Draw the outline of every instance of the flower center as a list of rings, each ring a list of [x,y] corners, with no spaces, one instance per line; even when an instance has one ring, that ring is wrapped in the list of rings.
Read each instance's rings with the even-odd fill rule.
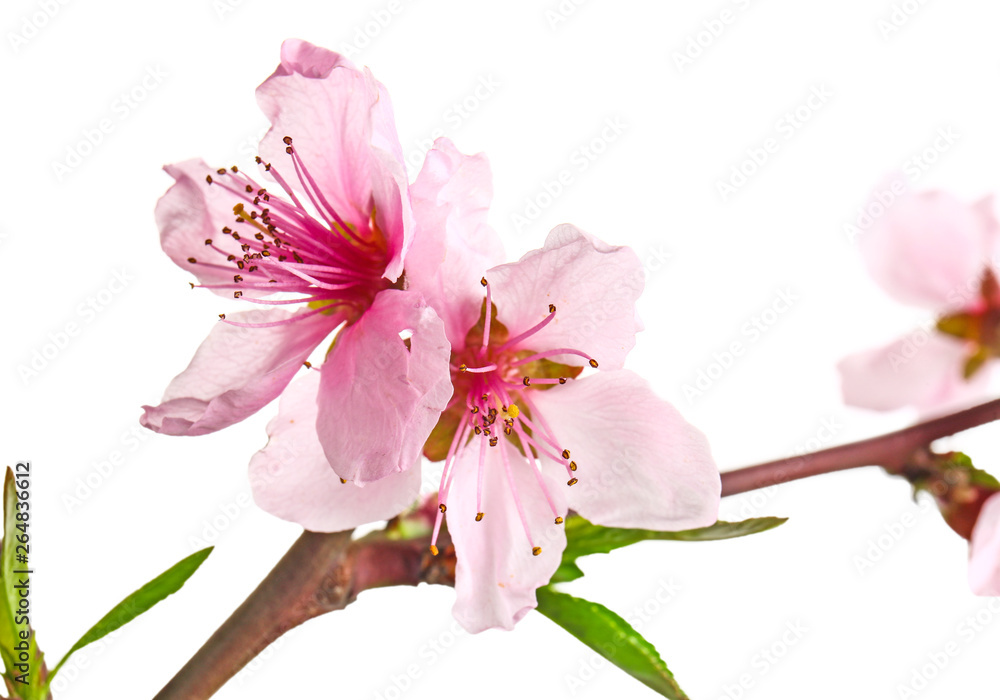
[[[979,296],[969,308],[961,312],[941,317],[936,324],[937,330],[947,335],[968,341],[970,350],[963,368],[963,377],[968,380],[980,370],[989,359],[1000,357],[1000,286],[992,270],[987,269],[980,284]]]
[[[598,367],[597,361],[585,353],[571,348],[558,348],[540,352],[531,351],[531,339],[556,318],[556,306],[549,304],[547,316],[533,327],[513,337],[496,319],[496,309],[492,302],[490,288],[485,277],[486,296],[480,321],[467,335],[465,349],[453,354],[452,369],[455,397],[442,418],[442,423],[451,422],[455,430],[445,460],[438,497],[439,511],[433,531],[431,552],[437,554],[436,543],[456,465],[468,450],[478,451],[477,523],[483,520],[482,496],[487,450],[499,448],[507,482],[533,554],[537,556],[542,550],[535,544],[512,472],[512,463],[523,461],[533,472],[557,525],[564,523],[542,474],[540,460],[542,456],[564,466],[569,477],[568,487],[578,483],[577,462],[571,458],[571,450],[561,443],[532,400],[533,393],[554,388],[573,380],[582,372],[583,367],[559,363],[551,358],[573,354],[586,359],[592,368]]]
[[[391,285],[382,277],[387,261],[387,242],[377,224],[373,204],[368,220],[360,225],[346,222],[328,201],[293,146],[291,136],[284,139],[291,164],[305,197],[304,202],[277,169],[257,156],[256,160],[274,179],[285,195],[273,194],[235,166],[206,176],[206,183],[226,189],[236,199],[233,224],[222,227],[221,235],[233,241],[206,239],[204,244],[211,252],[207,259],[188,258],[189,263],[232,271],[233,283],[196,285],[208,288],[232,289],[235,297],[260,305],[284,305],[307,304],[311,310],[282,321],[267,323],[244,323],[220,318],[225,322],[244,327],[267,327],[295,322],[316,314],[339,314],[350,324],[370,306],[376,293]],[[258,298],[277,292],[292,293],[294,297],[277,300]]]

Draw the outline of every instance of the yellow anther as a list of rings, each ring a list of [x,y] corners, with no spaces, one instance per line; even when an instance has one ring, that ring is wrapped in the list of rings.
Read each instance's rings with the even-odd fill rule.
[[[433,556],[437,556],[439,553],[439,551],[435,544],[434,546],[433,544],[429,547],[430,551]]]
[[[439,504],[439,508],[441,513],[445,513],[447,509],[447,507],[446,505],[442,503],[443,504]]]
[[[479,522],[483,519],[484,515],[484,513],[482,512],[478,512],[475,519],[478,523]]]
[[[578,483],[578,479],[574,477],[575,478],[570,479],[567,483],[568,486],[572,486]]]
[[[570,452],[568,449],[564,449],[561,454],[564,459],[569,459],[570,457]]]
[[[556,517],[554,522],[558,525],[563,523],[564,521],[562,517]]]
[[[533,555],[536,556],[540,555],[541,551],[542,551],[541,547],[535,546],[537,547],[533,547],[532,552]]]

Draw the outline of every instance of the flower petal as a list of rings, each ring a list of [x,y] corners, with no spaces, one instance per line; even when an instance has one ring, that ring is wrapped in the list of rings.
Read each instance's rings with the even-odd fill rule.
[[[165,166],[164,170],[176,180],[156,204],[155,217],[159,229],[162,248],[178,266],[192,273],[204,285],[223,284],[232,285],[235,267],[225,259],[228,253],[242,258],[243,253],[236,241],[221,232],[222,228],[233,223],[233,207],[239,199],[219,186],[207,184],[206,176],[215,173],[204,161],[198,159]],[[212,289],[221,296],[232,297],[232,289]],[[209,238],[221,252],[205,245]]]
[[[884,347],[857,353],[844,358],[838,364],[845,404],[886,412],[911,405],[925,412],[933,410],[938,412],[970,402],[984,393],[989,369],[985,366],[969,382],[962,378],[962,372],[967,353],[964,343],[944,336],[935,331],[918,330]]]
[[[970,540],[970,553],[968,574],[970,587],[977,596],[1000,596],[1000,492],[986,500],[979,515]]]
[[[452,614],[467,631],[475,633],[492,628],[512,629],[516,622],[537,605],[535,590],[548,582],[559,565],[566,542],[564,526],[554,524],[554,518],[535,477],[522,456],[505,440],[496,448],[487,448],[484,469],[482,506],[485,517],[477,523],[478,446],[474,440],[454,465],[454,478],[448,496],[447,524],[456,550],[457,561],[455,578],[456,600]],[[531,530],[534,544],[543,550],[535,557],[515,505],[500,452],[506,449],[515,484]],[[545,477],[561,517],[566,515],[566,503],[554,482]]]
[[[164,394],[161,404],[155,407],[145,405],[140,424],[157,432],[172,435],[202,435],[227,427],[253,414],[280,394],[314,349],[341,321],[340,317],[318,314],[284,325],[262,328],[245,328],[222,322],[218,323],[199,347],[188,367],[171,381]],[[230,315],[227,319],[241,323],[273,323],[287,320],[309,311],[292,313],[282,310],[243,312]]]
[[[256,503],[264,510],[280,518],[297,523],[313,532],[333,532],[350,529],[363,524],[390,518],[400,513],[417,499],[420,486],[420,468],[414,468],[390,475],[363,488],[349,482],[345,484],[331,468],[316,434],[317,398],[320,382],[320,372],[308,372],[305,376],[292,383],[281,396],[278,415],[268,423],[269,440],[265,448],[255,454],[250,463],[250,481]]]
[[[503,260],[503,247],[499,237],[486,221],[492,198],[491,172],[486,155],[464,156],[448,139],[439,138],[427,154],[422,168],[410,190],[417,227],[413,245],[407,253],[406,266],[408,289],[420,292],[445,322],[446,331],[454,351],[463,349],[466,332],[479,320],[484,294],[480,281],[487,269]]]
[[[377,295],[373,304],[357,322],[342,331],[322,369],[317,430],[328,459],[339,476],[361,485],[409,468],[417,461],[425,442],[452,394],[449,363],[450,349],[441,320],[419,294],[397,290],[385,290]],[[410,332],[409,349],[400,334]]]
[[[717,521],[721,490],[720,476],[705,436],[680,415],[674,407],[656,396],[646,381],[628,370],[600,373],[531,395],[532,403],[551,428],[556,438],[578,464],[578,483],[568,488],[569,506],[591,521],[608,526],[665,530],[680,530],[708,526]]]
[[[901,197],[860,239],[860,247],[871,275],[889,295],[903,303],[939,310],[961,307],[969,289],[976,290],[989,261],[996,222],[982,201],[971,207],[947,192],[929,191]]]
[[[400,274],[412,224],[404,163],[388,93],[367,70],[361,71],[342,55],[296,39],[289,39],[282,44],[280,66],[257,90],[258,103],[273,125],[259,144],[261,157],[278,169],[289,183],[299,182],[283,139],[290,135],[295,149],[322,193],[343,220],[361,228],[367,228],[374,205],[378,225],[387,241],[390,257],[385,276],[393,281]]]
[[[630,248],[608,245],[566,223],[551,230],[542,249],[529,252],[517,262],[493,268],[486,274],[492,286],[499,319],[513,335],[524,332],[541,321],[547,315],[549,303],[558,308],[554,320],[524,343],[538,351],[565,347],[583,351],[598,360],[604,369],[620,369],[635,340],[635,333],[642,328],[635,313],[635,303],[644,286],[644,273],[639,259]],[[580,357],[566,355],[558,358],[561,362],[581,364]]]

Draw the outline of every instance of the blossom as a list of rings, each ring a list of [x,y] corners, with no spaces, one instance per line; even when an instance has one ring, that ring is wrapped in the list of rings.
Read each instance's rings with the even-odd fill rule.
[[[535,591],[554,574],[566,544],[563,522],[570,508],[597,523],[612,526],[675,530],[706,526],[717,520],[721,481],[704,436],[623,364],[641,326],[634,305],[644,284],[638,257],[628,248],[609,246],[569,225],[555,228],[542,247],[515,263],[485,268],[499,256],[499,247],[484,221],[485,207],[460,206],[444,192],[435,202],[420,198],[439,214],[417,218],[444,229],[446,235],[420,237],[408,258],[422,261],[406,274],[411,290],[418,291],[434,306],[447,328],[455,393],[424,450],[431,459],[444,459],[432,545],[432,554],[445,517],[456,554],[456,619],[472,632],[495,627],[509,629],[537,604]],[[293,442],[276,429],[291,430],[295,407],[284,398],[268,445],[251,464],[260,486],[254,495],[264,508],[295,521],[331,529],[361,523],[364,513],[328,513],[319,498],[304,504],[298,494],[309,492],[319,483],[337,494],[337,483],[318,466],[311,475],[296,474],[291,485],[279,475],[291,472],[294,465],[280,456]],[[430,154],[413,190],[416,211],[418,187],[475,164],[439,152]],[[396,504],[413,492],[415,480],[385,487],[376,497]],[[367,497],[348,483],[335,503],[351,511]]]
[[[449,347],[441,321],[418,293],[403,290],[404,257],[412,243],[415,226],[402,154],[387,90],[367,70],[361,71],[340,55],[296,39],[282,44],[280,66],[257,90],[258,103],[273,125],[260,143],[261,180],[236,168],[213,170],[197,159],[165,167],[176,182],[156,205],[162,248],[176,264],[195,275],[200,287],[253,304],[257,310],[225,315],[198,349],[189,366],[170,383],[159,406],[144,406],[143,426],[171,435],[200,435],[224,428],[249,416],[281,394],[314,350],[341,328],[317,377],[306,380],[303,390],[315,388],[314,430],[329,460],[336,463],[341,478],[363,483],[403,470],[419,458],[422,445],[452,393],[448,373]]]
[[[975,524],[970,541],[970,549],[968,574],[970,587],[975,594],[982,596],[1000,596],[1000,493],[994,493],[984,503]]]
[[[994,259],[1000,226],[995,217],[991,196],[969,206],[947,192],[931,191],[902,196],[860,239],[861,251],[872,277],[888,294],[900,302],[937,312],[937,323],[920,328],[886,346],[848,356],[838,364],[846,404],[877,410],[891,410],[910,405],[924,412],[942,410],[966,403],[984,392],[992,359],[1000,355],[1000,293]]]

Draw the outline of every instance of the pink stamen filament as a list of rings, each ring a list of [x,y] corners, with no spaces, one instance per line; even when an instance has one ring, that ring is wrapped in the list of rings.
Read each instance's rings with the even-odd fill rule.
[[[530,329],[521,334],[510,339],[498,348],[496,352],[500,352],[508,348],[513,346],[537,333],[550,323],[553,319],[555,315],[555,310],[546,316],[543,320]]]
[[[511,363],[510,367],[518,367],[541,359],[545,359],[549,357],[566,354],[579,356],[589,360],[594,359],[589,355],[580,351],[568,348],[561,348],[538,353]],[[533,382],[537,381],[532,379]]]

